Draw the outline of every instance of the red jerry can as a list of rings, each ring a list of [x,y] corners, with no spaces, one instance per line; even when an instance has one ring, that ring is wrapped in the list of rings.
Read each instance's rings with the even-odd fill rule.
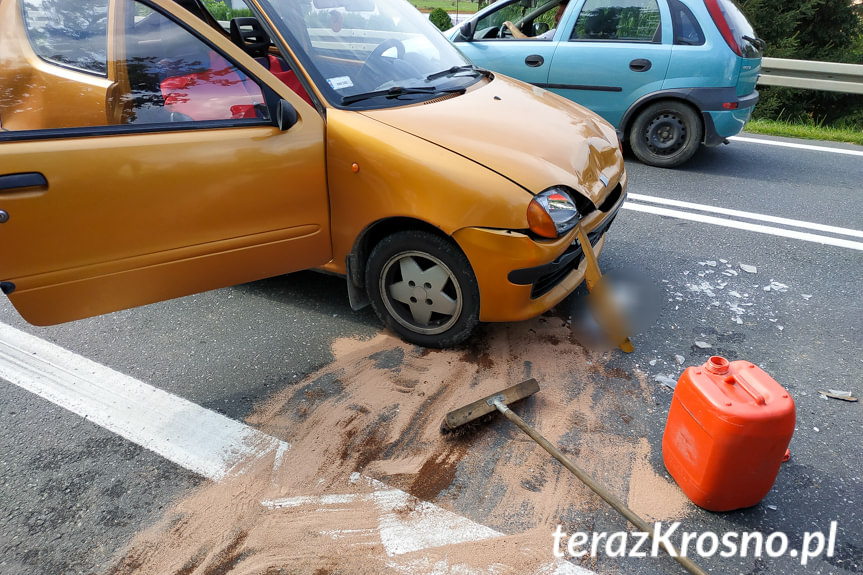
[[[688,367],[678,380],[673,396],[663,436],[662,449],[665,466],[686,495],[697,505],[710,511],[726,511],[755,505],[769,492],[775,480],[791,439],[796,421],[794,402],[789,393],[762,369],[747,361],[729,361],[721,356],[712,356],[704,365]]]

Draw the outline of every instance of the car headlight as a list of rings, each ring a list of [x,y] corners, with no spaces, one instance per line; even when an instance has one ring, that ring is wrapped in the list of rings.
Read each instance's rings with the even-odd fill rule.
[[[540,236],[550,238],[556,238],[573,228],[579,220],[579,212],[575,203],[567,192],[559,188],[551,188],[533,197],[529,205],[527,211],[528,226],[531,231]]]

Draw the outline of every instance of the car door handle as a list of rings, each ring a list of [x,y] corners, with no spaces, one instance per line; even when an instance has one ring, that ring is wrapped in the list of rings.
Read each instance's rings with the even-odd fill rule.
[[[48,182],[43,174],[36,172],[30,172],[26,173],[21,173],[0,175],[0,192],[24,188],[43,187],[47,186]]]
[[[540,55],[535,54],[525,57],[525,64],[530,67],[538,67],[544,64],[544,58]]]
[[[35,172],[21,173],[0,175],[0,193],[5,192],[19,190],[28,190],[37,187],[46,187],[48,182],[43,174]],[[0,209],[0,224],[6,223],[10,217],[8,212],[4,209]],[[4,293],[7,293],[3,287]]]
[[[635,59],[630,62],[629,67],[632,71],[639,72],[644,72],[649,70],[652,66],[651,60],[645,59]]]

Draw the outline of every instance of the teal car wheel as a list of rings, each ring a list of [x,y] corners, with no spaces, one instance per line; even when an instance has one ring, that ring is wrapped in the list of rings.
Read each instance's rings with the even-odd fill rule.
[[[696,111],[682,102],[670,101],[661,101],[648,106],[639,113],[632,124],[629,136],[630,147],[637,158],[644,163],[653,166],[669,168],[679,166],[691,158],[697,150],[703,138],[703,128],[701,119]]]

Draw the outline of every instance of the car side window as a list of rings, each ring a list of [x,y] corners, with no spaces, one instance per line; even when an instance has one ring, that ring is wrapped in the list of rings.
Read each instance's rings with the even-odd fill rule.
[[[107,76],[107,29],[109,0],[95,0],[77,3],[53,1],[36,2],[32,0],[23,2],[22,13],[31,47],[36,55],[47,62],[103,76]]]
[[[669,4],[674,32],[674,45],[703,45],[705,42],[705,36],[696,18],[688,7],[678,0],[669,0]]]
[[[489,39],[498,38],[501,27],[506,20],[516,21],[521,15],[522,11],[519,5],[516,3],[507,5],[500,9],[491,12],[477,21],[475,39]]]
[[[539,37],[556,27],[555,14],[560,3],[555,0],[521,0],[517,2],[510,3],[497,10],[491,12],[477,21],[474,39],[502,39],[509,40],[514,39],[504,26],[504,22],[510,21],[523,33],[531,38]]]
[[[26,33],[14,37],[5,45],[11,48],[4,61],[10,64],[7,78],[0,70],[0,85],[10,86],[9,90],[0,90],[0,116],[6,131],[148,124],[169,122],[252,121],[259,122],[270,120],[262,89],[256,82],[219,52],[177,22],[147,5],[133,0],[121,0],[109,16],[107,0],[88,0],[74,3],[63,0],[27,0],[21,4]],[[34,65],[29,53],[34,53],[48,65]],[[114,31],[112,41],[108,43],[109,29]],[[27,82],[14,80],[23,77]]]
[[[656,0],[586,0],[573,29],[570,40],[581,41],[619,41],[660,43],[661,39],[660,11]]]
[[[128,75],[129,91],[124,106],[129,109],[124,122],[133,123],[258,119],[266,119],[267,112],[261,88],[247,75],[207,44],[169,18],[142,4],[135,3],[135,14],[127,18],[125,29],[125,69]]]

